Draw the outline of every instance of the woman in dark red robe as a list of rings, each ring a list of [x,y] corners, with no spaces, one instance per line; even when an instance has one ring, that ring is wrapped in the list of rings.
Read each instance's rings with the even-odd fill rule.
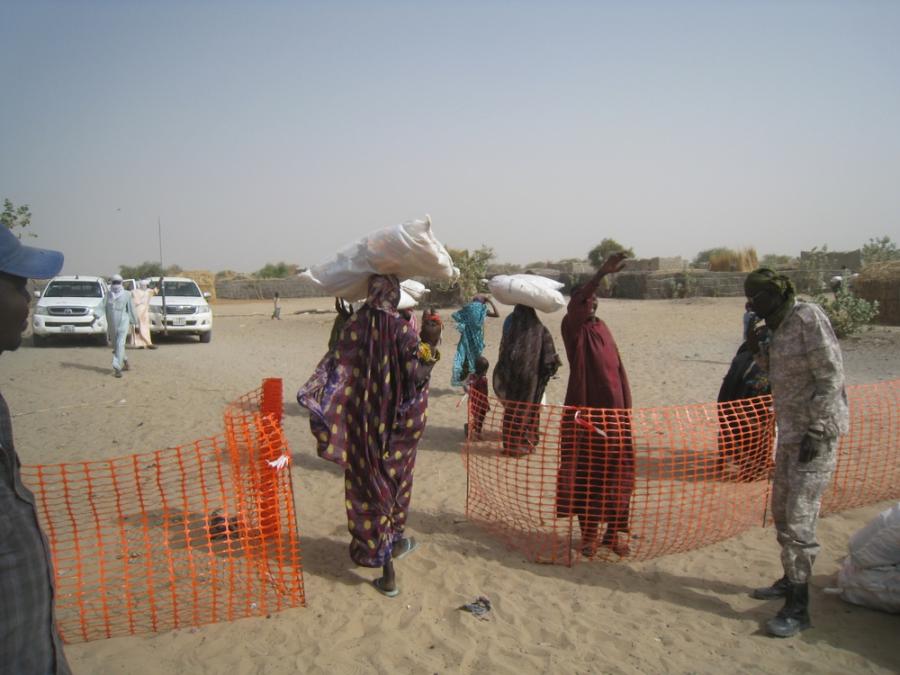
[[[561,329],[570,368],[561,436],[561,461],[557,484],[557,517],[578,516],[582,539],[582,553],[590,557],[595,551],[599,526],[605,522],[607,526],[600,543],[622,556],[630,553],[628,543],[630,502],[635,482],[635,465],[630,410],[632,403],[628,379],[615,342],[607,325],[595,316],[597,304],[595,293],[601,278],[622,268],[625,255],[620,253],[611,255],[590,281],[573,291]]]

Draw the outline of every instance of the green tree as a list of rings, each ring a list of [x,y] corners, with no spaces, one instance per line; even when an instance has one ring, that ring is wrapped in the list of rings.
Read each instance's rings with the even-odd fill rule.
[[[488,265],[495,255],[493,249],[485,245],[473,251],[466,249],[447,249],[455,266],[461,271],[457,282],[460,290],[460,301],[466,301],[482,289],[481,281],[486,275]]]
[[[287,278],[297,273],[297,266],[282,261],[277,263],[268,263],[262,268],[254,275],[259,278]]]
[[[624,251],[628,256],[633,258],[635,254],[632,248],[627,248],[615,240],[610,238],[605,238],[588,253],[588,260],[595,269],[599,268],[609,255],[618,251]]]
[[[873,238],[861,248],[861,254],[864,265],[881,262],[886,262],[900,259],[900,251],[895,243],[887,236],[879,238]]]
[[[134,266],[120,265],[119,272],[124,279],[144,279],[152,277],[162,276],[165,271],[158,262],[147,261]]]
[[[30,207],[26,204],[16,207],[10,199],[4,199],[3,210],[0,216],[0,222],[10,230],[15,230],[16,228],[25,229],[30,225],[32,215],[30,211]],[[31,232],[27,232],[25,236],[36,237],[37,235]],[[20,239],[24,233],[20,232],[16,234]]]

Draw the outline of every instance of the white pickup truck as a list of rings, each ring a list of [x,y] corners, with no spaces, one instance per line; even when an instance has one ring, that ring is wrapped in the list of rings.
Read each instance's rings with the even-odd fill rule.
[[[75,276],[57,276],[50,281],[42,292],[34,292],[38,299],[34,309],[32,321],[33,335],[32,340],[35,347],[45,346],[50,338],[80,336],[90,336],[99,344],[108,345],[106,318],[104,304],[108,289],[105,281],[102,277],[73,275]]]
[[[159,289],[159,277],[150,279],[150,286],[157,290],[157,294],[151,298],[149,307],[151,327],[151,333],[156,334],[164,333],[171,334],[196,334],[202,344],[211,342],[213,320],[212,311],[207,301],[210,294],[202,292],[194,280],[187,278],[165,276],[163,289]]]

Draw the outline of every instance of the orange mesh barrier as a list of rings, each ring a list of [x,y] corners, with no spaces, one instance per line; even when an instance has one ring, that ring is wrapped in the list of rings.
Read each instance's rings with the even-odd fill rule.
[[[469,437],[462,451],[468,477],[466,516],[486,527],[510,548],[521,552],[531,561],[572,565],[583,558],[615,559],[611,549],[629,547],[627,560],[640,560],[701,547],[767,523],[774,426],[770,397],[665,408],[621,410],[582,409],[498,401],[470,391],[469,403]],[[840,440],[835,479],[823,502],[823,512],[831,512],[900,496],[900,459],[896,451],[900,381],[850,387],[851,432]]]
[[[22,467],[23,477],[34,491],[42,524],[50,542],[56,571],[56,608],[58,625],[64,640],[70,643],[179,628],[260,615],[306,604],[290,471],[287,467],[288,450],[281,428],[281,380],[272,379],[225,409],[223,435],[164,450],[100,461]]]

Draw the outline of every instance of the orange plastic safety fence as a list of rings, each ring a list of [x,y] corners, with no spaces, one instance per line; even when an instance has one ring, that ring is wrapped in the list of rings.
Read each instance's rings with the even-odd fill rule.
[[[266,380],[261,389],[246,395],[225,411],[223,435],[164,450],[100,461],[22,467],[23,477],[35,493],[42,525],[51,545],[56,573],[56,620],[64,640],[70,643],[192,626],[269,613],[305,604],[301,559],[290,472],[278,458],[289,454],[277,416],[260,412],[281,403],[281,380]]]
[[[730,402],[631,410],[607,410],[506,402],[487,398],[472,391],[469,400],[469,437],[462,452],[468,475],[467,515],[532,561],[572,565],[583,558],[617,560],[613,551],[635,561],[702,547],[766,523],[775,428],[770,396]],[[900,460],[897,455],[899,382],[850,387],[851,432],[841,440],[835,481],[822,506],[825,513],[900,496]]]

